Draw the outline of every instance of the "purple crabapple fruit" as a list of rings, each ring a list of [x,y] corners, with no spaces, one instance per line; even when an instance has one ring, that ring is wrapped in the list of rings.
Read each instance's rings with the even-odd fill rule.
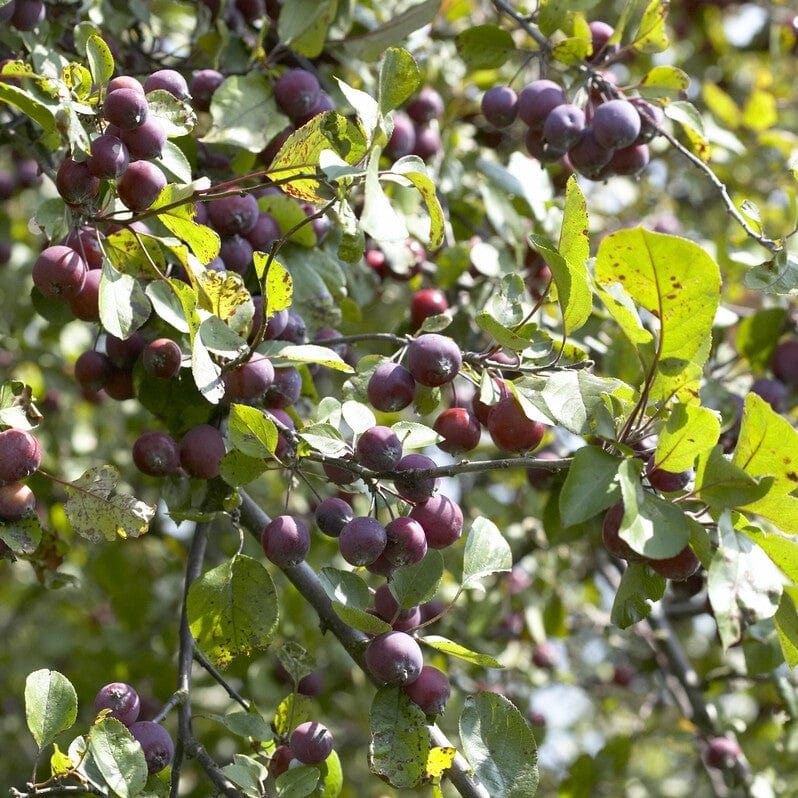
[[[46,7],[43,0],[16,0],[10,22],[11,26],[17,30],[22,31],[31,31],[36,29],[40,23],[44,21],[46,16]]]
[[[88,270],[87,264],[77,251],[69,247],[57,244],[46,248],[40,253],[34,264],[32,272],[33,282],[41,293],[48,298],[58,300],[67,300],[75,295],[80,291],[84,284]]]
[[[174,744],[168,732],[158,723],[146,720],[133,722],[129,727],[129,731],[142,747],[147,765],[148,773],[153,774],[162,771],[171,761],[174,754]]]
[[[589,178],[595,178],[609,162],[613,155],[613,149],[605,147],[598,142],[592,128],[588,127],[584,130],[580,140],[567,151],[568,160],[573,169],[579,173]]]
[[[439,414],[433,425],[433,430],[443,437],[436,445],[445,452],[456,455],[473,450],[479,443],[481,436],[481,426],[479,420],[474,413],[463,407],[452,407],[446,409]]]
[[[274,85],[274,96],[278,105],[292,121],[297,118],[302,117],[311,111],[319,100],[320,88],[319,82],[315,75],[307,70],[296,68],[286,72],[278,78]]]
[[[133,444],[132,453],[134,464],[142,473],[155,477],[164,477],[176,473],[180,467],[180,452],[177,442],[167,433],[159,431],[144,432]]]
[[[410,308],[411,324],[414,329],[418,329],[426,318],[444,313],[449,307],[448,301],[446,295],[442,290],[435,288],[425,288],[415,292],[411,298]]]
[[[599,174],[599,176],[619,175],[632,176],[636,175],[646,167],[650,160],[650,151],[646,143],[635,143],[626,147],[614,151],[608,163]]]
[[[385,412],[395,412],[403,409],[411,404],[415,396],[416,388],[416,382],[413,376],[403,365],[387,361],[380,364],[372,374],[367,385],[367,394],[370,402],[378,410]]]
[[[404,609],[400,607],[387,582],[379,586],[375,592],[374,597],[374,607],[378,616],[388,623],[392,623],[398,620],[403,620],[412,616],[417,608]]]
[[[418,642],[406,632],[392,631],[380,635],[371,640],[366,649],[365,659],[368,670],[378,682],[393,685],[409,685],[419,678],[423,665],[423,656]]]
[[[541,443],[547,427],[542,423],[528,418],[519,403],[511,394],[492,407],[488,415],[487,427],[493,441],[500,450],[511,452],[525,452],[535,448]]]
[[[261,541],[264,552],[271,562],[280,567],[287,567],[296,565],[303,561],[310,550],[311,540],[309,531],[302,520],[289,515],[279,515],[266,525],[261,534]]]
[[[86,161],[76,161],[68,154],[59,166],[56,176],[56,187],[58,192],[67,204],[77,206],[84,205],[99,194],[100,180],[91,173]]]
[[[162,379],[170,379],[178,375],[182,362],[182,351],[179,345],[173,340],[169,338],[159,338],[149,343],[141,353],[143,369],[151,376]]]
[[[494,86],[486,91],[481,100],[481,109],[484,117],[494,128],[505,128],[512,124],[517,117],[518,105],[518,99],[514,90],[506,86]]]
[[[624,502],[617,502],[609,508],[604,516],[602,534],[603,543],[608,552],[614,556],[629,561],[643,561],[643,556],[638,553],[624,540],[620,538],[619,533],[624,513]]]
[[[387,535],[385,527],[377,519],[370,516],[356,516],[342,527],[338,538],[341,555],[349,564],[357,566],[365,566],[374,562],[383,552],[387,543]]]
[[[788,386],[793,387],[798,386],[798,338],[793,338],[782,341],[776,346],[771,363],[771,367],[775,377]]]
[[[334,743],[332,735],[326,727],[319,722],[308,721],[298,725],[291,734],[289,741],[289,748],[294,758],[306,765],[314,765],[322,763],[332,752]]]
[[[121,682],[115,682],[106,685],[99,690],[94,701],[94,712],[98,713],[105,709],[111,710],[109,715],[115,718],[128,727],[138,720],[140,709],[140,699],[136,690],[128,684]]]
[[[145,210],[153,204],[167,184],[166,178],[161,169],[150,161],[139,160],[131,163],[117,182],[117,191],[119,198],[128,209],[135,212]]]
[[[400,111],[394,111],[392,115],[393,123],[393,129],[390,137],[385,147],[385,152],[386,156],[392,159],[398,159],[412,153],[415,147],[416,141],[416,136],[415,127],[412,121],[407,115]]]
[[[149,117],[144,123],[131,130],[121,131],[120,136],[127,149],[131,161],[154,159],[160,157],[167,139],[166,130],[162,122],[156,117]]]
[[[594,20],[589,23],[589,28],[591,35],[592,52],[588,61],[594,64],[604,60],[607,57],[615,53],[619,48],[618,44],[607,47],[608,42],[615,32],[614,28],[606,22],[599,20]]]
[[[328,479],[335,484],[341,486],[350,484],[354,482],[359,478],[357,473],[346,468],[342,467],[330,462],[323,462],[322,467]],[[350,457],[346,459],[352,459]]]
[[[181,464],[189,475],[196,478],[209,480],[219,476],[220,462],[225,453],[224,437],[218,429],[208,424],[200,424],[187,431],[181,439],[179,446]]]
[[[592,127],[595,138],[599,145],[611,149],[618,149],[627,147],[634,143],[640,133],[641,125],[641,118],[635,106],[626,99],[614,99],[603,103],[595,109],[592,119]]]
[[[265,405],[270,408],[284,409],[292,405],[298,400],[301,393],[302,379],[300,372],[293,366],[275,369],[272,383],[265,392],[263,400]]]
[[[438,477],[419,477],[414,471],[435,468],[437,464],[430,458],[424,455],[415,453],[406,455],[400,459],[395,468],[396,472],[408,472],[394,476],[394,485],[398,494],[407,501],[415,504],[427,501],[432,497],[440,481]]]
[[[144,91],[143,87],[139,80],[132,76],[128,75],[121,75],[113,78],[109,81],[106,87],[106,93],[109,94],[113,91],[124,88],[133,90],[143,95]]]
[[[443,713],[450,696],[451,686],[447,675],[434,666],[424,665],[417,679],[402,688],[411,700],[420,707],[426,715],[431,716]]]
[[[378,425],[363,432],[358,439],[355,449],[355,458],[362,465],[375,471],[388,471],[394,468],[402,457],[402,445],[397,435],[389,427]]]
[[[287,771],[291,762],[294,758],[290,748],[286,745],[279,745],[275,750],[269,762],[268,769],[270,775],[275,779]]]
[[[413,154],[425,161],[433,157],[441,150],[442,144],[441,137],[437,127],[422,125],[415,126],[415,144],[412,153]]]
[[[670,558],[660,559],[646,559],[647,563],[655,572],[668,579],[675,581],[684,581],[696,573],[701,566],[699,559],[688,545],[678,553]]]
[[[107,121],[121,130],[130,130],[142,124],[147,118],[149,111],[148,103],[144,93],[132,88],[120,88],[107,93],[103,105],[103,113]]]
[[[354,513],[351,505],[343,499],[336,497],[331,497],[323,500],[317,505],[314,513],[317,526],[326,536],[337,538],[345,525],[354,518]]]
[[[423,529],[429,547],[441,549],[453,544],[462,534],[464,520],[462,510],[457,502],[445,495],[439,494],[422,503],[416,505],[411,511],[409,517],[419,523]]]
[[[421,124],[429,122],[435,119],[440,119],[444,111],[444,103],[440,94],[433,87],[423,87],[414,99],[409,102],[406,108],[408,116],[417,123]]]
[[[255,227],[260,213],[256,198],[251,194],[235,194],[210,201],[207,205],[208,218],[211,224],[222,236],[245,235]]]
[[[145,94],[159,89],[166,91],[179,99],[185,99],[189,97],[188,85],[184,77],[178,71],[171,69],[160,69],[148,75],[144,82],[143,87]]]
[[[251,401],[263,396],[274,381],[275,371],[271,361],[263,355],[255,354],[252,358],[233,369],[224,373],[223,378],[225,386],[225,400],[233,402],[244,402]]]
[[[102,275],[101,269],[89,269],[82,287],[76,294],[68,299],[67,303],[75,317],[81,320],[94,322],[99,320],[99,286]]]
[[[130,157],[127,146],[116,136],[106,133],[96,138],[91,142],[90,155],[86,162],[89,170],[95,177],[102,179],[116,179],[128,168]]]
[[[425,333],[414,339],[410,344],[407,351],[407,367],[411,374],[417,382],[429,387],[437,387],[451,382],[457,375],[462,365],[462,357],[459,347],[452,338],[435,333]]]
[[[530,129],[542,130],[547,116],[553,108],[566,102],[565,94],[561,86],[553,81],[546,79],[540,79],[527,84],[519,93],[517,106],[518,116]]]
[[[738,743],[733,739],[725,737],[715,737],[710,740],[705,753],[705,760],[708,766],[714,768],[722,770],[732,770],[743,754]]]
[[[425,556],[428,549],[428,545],[424,528],[417,520],[409,516],[399,516],[389,522],[386,526],[387,542],[383,555],[387,563],[394,568],[418,562]]]
[[[649,462],[646,472],[646,475],[652,487],[660,491],[667,493],[679,491],[686,487],[692,478],[694,473],[692,469],[688,469],[680,472],[675,472],[662,468],[654,467],[654,457]]]
[[[202,69],[194,72],[191,77],[189,84],[189,91],[192,98],[193,107],[198,111],[209,111],[212,97],[215,92],[224,81],[224,77],[222,73],[212,69]]]
[[[18,521],[34,512],[36,504],[36,498],[31,488],[22,482],[14,482],[0,486],[0,519],[7,521]]]
[[[543,127],[543,137],[548,145],[555,150],[563,152],[567,150],[578,142],[585,127],[585,115],[581,108],[571,104],[565,103],[556,107],[548,114]]]
[[[41,447],[37,438],[31,433],[25,430],[11,428],[0,433],[0,484],[17,482],[29,476],[39,468],[41,461]]]

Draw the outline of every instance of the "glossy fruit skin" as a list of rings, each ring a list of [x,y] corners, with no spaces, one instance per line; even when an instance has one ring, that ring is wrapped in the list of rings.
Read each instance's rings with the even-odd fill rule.
[[[289,747],[294,758],[307,765],[316,765],[324,761],[332,751],[334,743],[332,735],[325,726],[317,722],[307,721],[297,726],[290,736]]]
[[[14,482],[0,486],[0,519],[7,521],[17,521],[33,513],[36,505],[36,498],[30,487],[20,482]]]
[[[565,103],[554,108],[548,115],[543,127],[543,137],[549,145],[556,150],[565,151],[576,144],[579,140],[585,127],[585,115],[581,108],[571,104]]]
[[[636,175],[646,167],[650,160],[650,150],[646,144],[635,143],[626,147],[615,150],[606,166],[599,176],[621,175],[630,176]]]
[[[304,116],[315,106],[319,99],[320,87],[318,80],[313,73],[303,69],[292,69],[280,76],[274,85],[274,94],[276,102],[289,117],[293,119]]]
[[[270,776],[275,779],[287,771],[291,762],[294,757],[288,745],[280,745],[275,750],[269,762],[268,769]]]
[[[103,104],[103,113],[107,121],[121,130],[131,130],[140,125],[147,119],[149,108],[145,95],[133,88],[119,88],[107,94]]]
[[[246,235],[254,228],[260,213],[256,198],[250,194],[233,195],[217,199],[208,203],[207,208],[209,220],[212,225],[223,236]]]
[[[423,87],[419,92],[417,96],[406,105],[407,113],[413,121],[422,124],[439,118],[443,115],[444,109],[443,97],[434,89],[430,87]]]
[[[154,159],[161,156],[167,137],[163,123],[156,117],[151,117],[134,129],[127,131],[121,131],[120,137],[127,149],[131,161]]]
[[[98,178],[91,174],[87,162],[78,162],[68,155],[64,159],[60,166],[56,175],[56,187],[58,192],[67,204],[79,206],[87,203],[97,196],[99,192],[100,182]]]
[[[400,608],[399,604],[390,590],[388,583],[384,583],[376,589],[374,596],[374,608],[378,616],[389,624],[399,620],[406,620],[415,615],[416,607],[405,609]]]
[[[90,172],[96,177],[102,179],[114,179],[120,176],[126,169],[130,161],[129,153],[125,144],[117,137],[109,134],[105,134],[96,138],[91,144],[91,154],[86,163]]]
[[[600,145],[610,149],[618,149],[626,147],[634,143],[640,133],[641,121],[638,111],[629,101],[621,99],[614,99],[601,104],[595,109],[592,120],[592,126],[596,140]]]
[[[223,74],[213,69],[203,69],[194,72],[189,83],[189,89],[192,99],[193,107],[198,111],[209,111],[212,97],[218,87],[224,82],[224,78]]]
[[[162,379],[170,379],[178,375],[182,362],[182,350],[176,342],[168,338],[159,338],[148,344],[144,349],[141,356],[143,367],[147,373],[154,377]]]
[[[397,435],[389,427],[378,425],[363,432],[358,439],[355,449],[355,457],[360,464],[375,471],[388,471],[394,468],[402,457],[402,445]]]
[[[568,159],[573,169],[587,177],[591,178],[597,176],[602,169],[608,164],[613,155],[613,150],[601,145],[597,140],[592,128],[586,128],[578,142],[567,151]]]
[[[151,161],[141,161],[132,162],[117,183],[117,191],[119,198],[126,207],[134,212],[146,210],[153,204],[167,183],[164,173],[155,165]]]
[[[43,250],[35,261],[32,272],[33,282],[42,294],[50,299],[61,300],[67,300],[76,295],[84,285],[88,268],[84,260],[76,251],[69,247],[61,245],[53,245]]]
[[[99,320],[99,284],[103,273],[98,269],[91,269],[87,272],[83,285],[78,292],[66,301],[71,311],[79,320],[94,322]]]
[[[404,691],[412,701],[420,707],[426,715],[431,716],[440,714],[444,711],[451,692],[451,686],[447,675],[434,666],[424,665],[417,679],[413,682],[403,687]]]
[[[248,402],[263,397],[274,381],[275,371],[271,362],[267,357],[256,353],[250,360],[225,373],[223,377],[225,388],[225,400],[233,402]]]
[[[174,744],[168,732],[159,724],[152,721],[136,721],[129,726],[129,730],[133,737],[139,741],[143,750],[149,774],[157,773],[165,768],[172,760],[174,753]]]
[[[508,86],[495,86],[486,91],[481,100],[481,109],[485,119],[495,128],[506,128],[516,120],[518,109],[518,99],[516,93]]]
[[[301,393],[302,381],[301,373],[295,368],[290,366],[276,369],[274,379],[264,395],[264,404],[270,408],[283,409],[292,405],[298,400]]]
[[[394,486],[398,494],[408,502],[415,503],[425,502],[432,497],[440,481],[437,477],[420,477],[412,472],[419,469],[430,469],[436,467],[436,463],[430,458],[424,455],[414,453],[406,455],[400,459],[395,468],[397,472],[409,472],[405,474],[398,474],[394,478]]]
[[[315,521],[320,530],[329,537],[337,538],[345,525],[354,518],[354,513],[350,504],[339,497],[331,497],[323,500],[318,504],[315,510]]]
[[[652,487],[660,491],[667,493],[679,491],[685,488],[689,483],[693,476],[694,470],[690,469],[680,472],[674,472],[659,468],[652,468],[653,460],[649,462],[649,467],[646,471],[646,475]]]
[[[385,412],[396,412],[410,405],[415,397],[416,387],[416,382],[413,376],[405,367],[400,364],[388,361],[379,365],[370,378],[367,387],[367,394],[370,402],[378,410]]]
[[[649,565],[655,572],[668,579],[675,581],[683,581],[694,575],[702,565],[699,560],[689,545],[680,552],[672,557],[664,559],[647,559]]]
[[[288,567],[296,565],[303,561],[310,550],[311,540],[309,531],[302,520],[289,515],[279,515],[265,526],[261,534],[261,541],[264,552],[269,560],[280,567]]]
[[[428,288],[417,291],[412,297],[410,306],[411,324],[416,330],[420,326],[426,318],[444,313],[449,307],[448,301],[446,295],[442,290],[435,288]]]
[[[136,690],[128,684],[120,682],[115,682],[106,685],[99,690],[94,700],[94,710],[96,714],[105,709],[110,710],[109,716],[118,719],[123,725],[128,726],[137,721],[140,711],[140,699]]]
[[[512,396],[508,396],[492,407],[488,415],[487,427],[493,441],[500,450],[519,453],[535,449],[542,440],[547,427],[541,422],[530,419],[526,416],[517,400]]]
[[[143,87],[145,94],[158,89],[165,90],[174,96],[179,99],[185,99],[189,97],[188,85],[184,77],[178,71],[171,69],[161,69],[151,73],[145,80]]]
[[[411,374],[417,382],[429,387],[437,387],[451,382],[457,375],[462,365],[462,357],[459,347],[451,338],[435,333],[425,333],[414,339],[410,344],[407,351],[407,367]]]
[[[453,543],[462,535],[464,519],[462,511],[459,504],[444,494],[439,494],[422,503],[416,505],[410,512],[410,517],[418,522],[422,526],[429,547],[439,549],[447,547]]]
[[[167,433],[159,431],[144,432],[133,444],[132,453],[134,464],[142,473],[155,477],[164,477],[176,473],[180,466],[180,452],[177,442]]]
[[[739,745],[736,741],[726,737],[715,737],[710,740],[705,755],[705,760],[708,766],[714,768],[722,770],[731,770],[743,755]]]
[[[384,526],[375,518],[368,516],[356,516],[342,527],[338,538],[341,555],[349,564],[357,566],[366,566],[374,562],[383,552],[387,543],[387,534]]]
[[[11,483],[23,480],[38,469],[41,463],[41,447],[37,438],[29,431],[13,428],[0,432],[0,451],[2,455],[0,459],[0,484]]]
[[[518,95],[518,116],[530,129],[541,130],[550,111],[555,107],[566,102],[565,94],[561,86],[553,81],[546,79],[540,79],[527,84]]]
[[[424,557],[428,549],[428,545],[424,529],[417,520],[409,516],[400,516],[390,521],[386,526],[387,543],[382,555],[385,559],[386,563],[393,568],[418,562]]]
[[[419,645],[414,638],[406,633],[398,631],[391,631],[375,637],[366,648],[365,659],[368,670],[378,682],[391,685],[409,685],[419,678],[423,665],[423,656]]]
[[[401,111],[394,111],[392,115],[393,123],[393,130],[384,151],[387,157],[395,160],[412,153],[416,143],[416,138],[415,127],[409,117]]]
[[[451,407],[440,413],[433,425],[433,429],[445,439],[435,444],[442,450],[455,456],[475,449],[479,443],[481,436],[481,424],[475,414],[462,407]]]
[[[225,447],[223,435],[219,430],[209,424],[201,424],[190,429],[182,438],[179,445],[181,466],[192,476],[201,479],[213,479],[219,475],[219,464],[225,453]]]

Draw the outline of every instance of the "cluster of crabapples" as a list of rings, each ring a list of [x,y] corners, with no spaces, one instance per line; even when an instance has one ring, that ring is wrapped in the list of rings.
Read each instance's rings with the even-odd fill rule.
[[[525,145],[530,155],[544,163],[560,161],[570,170],[594,180],[601,180],[614,175],[635,175],[645,168],[650,158],[648,143],[657,133],[657,128],[664,120],[663,110],[640,97],[625,98],[612,83],[610,77],[596,74],[591,77],[586,102],[581,106],[569,100],[563,87],[553,80],[542,78],[528,83],[518,94],[508,86],[496,86],[486,91],[481,100],[481,110],[486,120],[495,128],[507,128],[518,118],[526,126]],[[590,63],[596,65],[608,58],[618,47],[608,44],[615,30],[603,21],[594,21],[589,24],[592,37],[592,54]]]
[[[147,720],[139,720],[141,702],[137,691],[125,682],[113,682],[102,687],[95,696],[94,707],[95,713],[114,718],[124,725],[141,746],[146,762],[149,774],[158,773],[171,763],[174,753],[174,744],[168,731],[158,722]]]

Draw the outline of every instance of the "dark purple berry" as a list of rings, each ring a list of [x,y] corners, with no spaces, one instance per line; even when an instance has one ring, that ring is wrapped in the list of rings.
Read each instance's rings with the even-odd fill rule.
[[[640,133],[641,125],[641,118],[635,106],[625,99],[614,99],[601,104],[595,109],[592,120],[592,127],[595,138],[598,144],[608,149],[618,149],[626,147],[634,143]]]
[[[418,522],[423,529],[429,548],[444,548],[455,542],[462,534],[464,520],[462,510],[458,503],[442,494],[430,498],[426,501],[415,506],[410,513],[410,518]]]
[[[142,473],[155,477],[164,477],[176,473],[180,466],[180,451],[177,443],[167,432],[152,431],[143,433],[134,443],[132,453],[134,464]]]
[[[450,382],[456,377],[462,365],[462,357],[459,347],[451,338],[435,333],[426,333],[414,339],[408,347],[407,356],[408,369],[415,380],[425,386],[434,387],[440,386]]]
[[[530,128],[539,130],[543,128],[546,118],[553,108],[566,102],[565,94],[561,86],[553,81],[546,79],[540,79],[527,84],[518,95],[517,109],[519,118]]]
[[[297,726],[290,736],[289,747],[294,758],[306,765],[314,765],[322,763],[332,752],[334,743],[332,735],[325,726],[317,722],[308,721]]]
[[[179,445],[181,466],[192,476],[196,478],[209,480],[219,476],[220,462],[225,453],[224,437],[218,429],[208,424],[201,424],[190,429],[182,438]]]
[[[378,425],[363,432],[358,439],[355,450],[355,455],[360,464],[375,471],[388,471],[394,468],[402,456],[402,445],[397,435],[389,427]]]
[[[310,534],[306,526],[302,520],[289,515],[280,515],[267,524],[261,533],[261,541],[264,552],[269,560],[280,567],[294,566],[303,561],[309,552],[311,543]]]
[[[274,83],[274,95],[277,103],[289,118],[293,119],[305,116],[314,108],[319,98],[320,88],[318,80],[314,74],[303,69],[292,69],[285,73]]]
[[[120,88],[112,91],[106,95],[103,105],[103,112],[106,120],[121,130],[131,130],[140,125],[147,119],[149,108],[145,95],[133,88]]]
[[[375,561],[384,551],[387,541],[387,534],[384,526],[375,518],[368,516],[357,516],[343,526],[339,535],[339,548],[344,559],[349,563],[356,566],[365,566]]]
[[[439,479],[431,476],[423,477],[419,476],[415,471],[436,468],[436,463],[430,458],[421,454],[408,454],[400,459],[395,468],[396,472],[407,472],[398,474],[394,479],[394,485],[397,492],[402,498],[411,503],[419,503],[427,501],[434,493],[439,483]]]
[[[158,723],[151,721],[138,721],[129,725],[129,731],[142,747],[147,765],[148,773],[152,774],[163,770],[172,760],[174,753],[174,744],[168,732]]]
[[[412,374],[403,365],[388,361],[383,363],[375,369],[367,385],[367,394],[370,402],[378,410],[385,412],[396,412],[410,405],[415,397],[416,383]]]
[[[448,677],[436,667],[424,665],[417,679],[402,688],[408,697],[423,710],[426,715],[437,715],[443,712],[450,696],[451,686]]]
[[[158,89],[166,91],[179,99],[185,99],[189,97],[188,85],[184,77],[178,72],[172,69],[162,69],[154,72],[146,78],[143,87],[145,94]]]
[[[115,682],[106,685],[97,693],[94,703],[94,712],[98,713],[105,709],[111,710],[109,715],[120,721],[123,725],[128,726],[137,721],[140,710],[140,698],[135,689],[128,684],[120,682]]]
[[[367,668],[376,681],[391,685],[409,685],[419,678],[423,665],[423,656],[419,645],[415,639],[406,633],[398,631],[392,631],[380,635],[372,640],[366,649],[365,657]]]
[[[327,536],[337,538],[345,525],[354,518],[353,509],[349,503],[339,497],[333,497],[322,500],[315,509],[315,521],[320,530]]]
[[[481,102],[481,110],[487,121],[496,128],[506,128],[515,121],[518,111],[518,99],[516,93],[508,86],[495,86],[484,93]]]
[[[117,190],[119,198],[126,207],[132,211],[142,211],[148,208],[153,204],[167,184],[166,176],[157,166],[149,161],[135,161],[129,165],[127,169],[117,182]]]

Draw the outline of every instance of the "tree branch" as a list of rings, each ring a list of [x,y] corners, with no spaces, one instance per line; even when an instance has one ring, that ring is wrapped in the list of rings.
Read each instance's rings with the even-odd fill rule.
[[[347,625],[333,610],[332,604],[315,572],[306,562],[280,569],[316,611],[324,629],[333,633],[356,664],[372,679],[365,664],[364,653],[368,638],[365,634]],[[447,773],[453,785],[464,798],[490,798],[489,792],[470,773],[470,767],[463,756],[457,752],[452,765]],[[270,522],[269,517],[243,489],[241,495],[240,519],[243,526],[258,539],[264,526]],[[453,747],[447,736],[433,723],[429,728],[431,740],[436,746]]]

